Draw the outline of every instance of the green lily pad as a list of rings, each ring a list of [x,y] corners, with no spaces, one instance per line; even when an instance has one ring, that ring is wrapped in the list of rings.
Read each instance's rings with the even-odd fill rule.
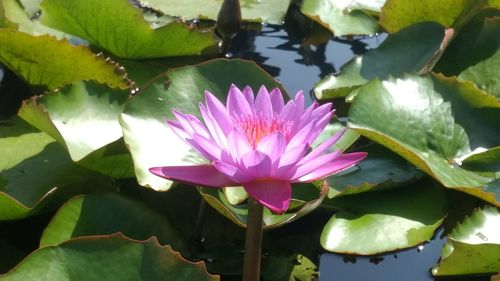
[[[296,281],[317,280],[319,273],[319,269],[310,259],[303,255],[299,254],[295,254],[287,256],[265,256],[262,261],[262,279],[266,281]]]
[[[374,144],[362,149],[368,153],[368,157],[356,165],[356,166],[341,173],[327,178],[329,187],[328,198],[359,193],[372,190],[381,190],[400,186],[416,180],[423,176],[422,172],[398,155],[380,145]]]
[[[113,182],[95,173],[77,166],[69,158],[64,149],[45,133],[36,130],[18,118],[14,118],[0,122],[0,146],[3,154],[0,163],[0,220],[20,219],[45,209],[51,209],[60,204],[68,198],[78,194],[114,188]]]
[[[496,172],[500,171],[500,147],[495,147],[479,153],[474,154],[467,158],[462,162],[464,167],[469,170],[479,171],[483,171]]]
[[[42,22],[51,27],[80,37],[119,57],[136,59],[175,56],[199,55],[203,50],[216,44],[215,38],[211,30],[197,30],[181,22],[171,22],[157,29],[152,29],[144,19],[141,10],[135,7],[128,0],[112,0],[106,1],[92,0],[81,2],[69,2],[61,0],[44,0],[41,5],[42,11]]]
[[[325,226],[320,241],[322,246],[329,251],[351,254],[370,255],[415,246],[429,240],[433,235],[435,231],[441,224],[447,212],[446,196],[444,190],[429,181],[425,181],[403,188],[341,197],[334,199],[332,204],[341,210],[333,216]]]
[[[349,112],[349,127],[391,149],[447,187],[465,192],[494,204],[500,206],[500,187],[490,183],[493,179],[465,169],[460,166],[461,161],[478,148],[498,147],[500,140],[500,117],[499,112],[500,102],[480,91],[471,83],[438,75],[431,77],[408,76],[401,79],[389,79],[385,81],[374,80],[363,86],[354,100]]]
[[[138,240],[144,240],[154,236],[157,238],[160,244],[164,245],[168,244],[177,250],[185,251],[188,247],[178,235],[174,227],[164,217],[137,201],[125,197],[115,193],[96,193],[94,194],[78,196],[71,199],[62,206],[54,216],[45,229],[40,241],[40,247],[57,245],[69,239],[83,236],[106,235],[113,234],[119,232],[130,238]]]
[[[366,8],[366,5],[372,5],[376,6],[371,10],[378,10],[384,1],[355,1],[360,3],[354,4],[350,2],[333,0],[335,1],[323,0],[304,0],[302,6],[301,11],[307,16],[316,21],[333,32],[336,36],[373,34],[377,33],[379,28],[377,21],[359,8]]]
[[[159,280],[219,280],[219,276],[208,275],[203,262],[194,263],[186,260],[168,246],[161,246],[155,238],[144,241],[131,240],[121,235],[114,235],[110,236],[99,236],[73,239],[56,246],[50,246],[42,248],[36,251],[8,273],[0,277],[1,281],[28,280],[66,281],[77,280],[83,281],[98,280],[146,280],[150,281]]]
[[[500,99],[500,79],[496,70],[500,68],[500,48],[491,57],[477,64],[466,69],[464,72],[460,73],[459,78],[461,79],[473,81],[480,89]],[[499,22],[498,22],[500,27],[500,20]]]
[[[122,137],[122,131],[118,119],[119,115],[123,110],[128,96],[127,92],[113,90],[98,84],[79,82],[71,86],[66,87],[57,93],[51,93],[44,96],[39,100],[32,100],[24,104],[20,112],[20,116],[34,126],[46,132],[58,140],[61,144],[65,145],[73,161],[79,161],[91,153]]]
[[[498,209],[490,206],[487,206],[482,209],[478,209],[469,217],[464,220],[461,224],[457,225],[449,235],[448,240],[443,249],[440,263],[431,270],[434,276],[454,275],[479,274],[484,273],[495,273],[500,271],[500,232],[498,228],[500,224],[500,213]]]
[[[11,29],[0,28],[0,62],[20,76],[30,85],[46,87],[50,89],[54,89],[81,80],[93,80],[110,86],[124,89],[128,87],[120,75],[116,74],[114,70],[115,66],[109,64],[103,59],[94,55],[87,47],[71,45],[68,41],[64,39],[60,41],[48,35],[38,37]]]
[[[140,0],[139,2],[146,7],[150,7],[167,15],[179,17],[185,20],[202,19],[207,19],[216,20],[223,1],[218,0],[191,0],[183,1],[181,6],[176,0]],[[270,0],[266,1],[254,0],[243,0],[240,1],[242,20],[253,22],[267,22],[273,24],[281,24],[283,18],[287,10],[290,1],[284,0]]]
[[[166,119],[174,119],[171,109],[176,109],[182,112],[193,114],[201,118],[197,104],[204,99],[204,91],[207,90],[211,92],[224,102],[229,88],[232,83],[241,88],[250,85],[256,92],[261,85],[265,85],[269,89],[276,87],[281,87],[274,79],[253,63],[247,61],[218,59],[201,64],[177,69],[170,71],[164,76],[159,77],[141,92],[129,101],[120,119],[123,129],[124,139],[133,157],[136,175],[140,184],[157,190],[168,190],[173,183],[149,173],[149,167],[174,165],[191,164],[196,156],[187,144],[171,131],[165,123]],[[286,92],[282,88],[282,93]]]
[[[263,221],[264,229],[270,229],[279,227],[291,222],[309,213],[318,207],[326,195],[328,191],[327,185],[319,181],[316,185],[321,185],[320,192],[314,184],[296,184],[292,185],[292,198],[290,203],[290,207],[284,214],[278,215],[274,214],[265,207]],[[211,188],[199,188],[199,192],[208,203],[220,213],[236,224],[242,227],[246,227],[248,212],[247,204],[243,204],[235,205],[230,203],[224,192],[219,189]]]
[[[446,27],[450,27],[457,23],[461,18],[466,19],[483,7],[482,1],[468,0],[425,0],[419,1],[387,0],[382,9],[379,22],[385,30],[391,33],[399,31],[401,29],[418,22],[431,21],[436,22]]]

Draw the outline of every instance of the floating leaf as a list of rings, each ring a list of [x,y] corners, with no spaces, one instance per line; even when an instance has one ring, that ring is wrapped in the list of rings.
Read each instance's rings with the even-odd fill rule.
[[[463,72],[459,76],[460,79],[469,80],[473,82],[482,90],[500,99],[500,79],[496,70],[500,68],[500,48],[491,57],[475,65],[468,68]],[[499,23],[500,26],[500,20]]]
[[[325,227],[321,236],[321,246],[330,251],[350,254],[371,255],[414,246],[424,242],[431,238],[436,230],[441,224],[447,212],[445,191],[430,182],[420,182],[411,186],[404,188],[341,197],[334,199],[333,204],[341,210],[332,217]]]
[[[389,79],[385,81],[373,80],[361,88],[349,111],[349,121],[350,127],[396,152],[426,173],[430,175],[447,187],[457,189],[483,199],[500,207],[500,187],[489,183],[492,179],[462,168],[459,163],[478,147],[488,148],[498,146],[500,141],[500,119],[499,110],[500,104],[496,99],[481,92],[469,82],[458,81],[454,78],[447,78],[438,75],[432,78],[428,77],[408,76],[402,79]]]
[[[176,0],[140,0],[139,2],[143,5],[158,10],[167,15],[179,17],[188,20],[199,19],[197,18],[216,20],[219,11],[223,1],[217,0],[189,0],[183,1],[181,6]],[[287,10],[290,1],[286,0],[269,0],[265,1],[255,0],[242,0],[240,4],[241,6],[242,19],[245,21],[254,21],[267,22],[273,24],[281,24],[283,18]]]
[[[378,25],[375,20],[363,11],[358,9],[361,6],[353,6],[351,2],[332,0],[334,1],[324,0],[304,0],[303,2],[301,11],[307,16],[318,22],[333,32],[336,36],[340,36],[358,34],[375,34],[378,30]],[[360,1],[367,4],[374,3],[373,1]],[[382,1],[376,1],[381,4]]]
[[[356,165],[356,166],[341,173],[327,178],[327,181],[330,187],[328,195],[328,199],[337,196],[359,193],[375,189],[378,190],[396,187],[415,180],[422,177],[422,172],[396,154],[385,148],[379,145],[374,144],[362,149],[368,153],[368,157]]]
[[[40,247],[57,245],[72,238],[85,236],[104,235],[113,234],[119,232],[130,238],[140,240],[144,240],[150,237],[155,236],[162,245],[168,244],[177,250],[186,250],[187,248],[183,240],[181,240],[173,227],[165,218],[138,202],[115,193],[98,193],[88,195],[78,196],[71,199],[62,206],[54,216],[45,229],[40,242]]]
[[[53,139],[44,133],[36,130],[18,118],[14,118],[0,123],[0,147],[2,147],[2,157],[0,161],[0,220],[7,220],[23,218],[39,211],[45,207],[49,209],[76,194],[102,189],[114,188],[114,184],[106,178],[102,178],[97,174],[77,166],[70,160],[63,148],[56,143]]]
[[[495,147],[485,151],[471,155],[472,156],[468,157],[462,162],[464,167],[469,170],[479,171],[483,171],[496,172],[500,171],[500,147]]]
[[[121,235],[114,235],[110,236],[99,236],[73,239],[56,246],[45,247],[36,251],[8,273],[0,277],[1,281],[30,280],[65,281],[78,280],[82,281],[101,280],[145,280],[149,281],[160,280],[219,280],[218,276],[214,276],[207,273],[203,262],[193,263],[186,260],[168,246],[161,246],[155,238],[144,241],[131,240]]]
[[[498,228],[500,224],[500,213],[498,209],[487,205],[485,208],[476,210],[472,215],[464,220],[464,222],[456,226],[448,236],[448,241],[444,247],[439,265],[433,268],[432,272],[434,276],[475,274],[488,273],[495,273],[500,271],[500,232]]]
[[[157,29],[152,29],[144,19],[141,10],[135,7],[128,0],[116,0],[102,1],[96,0],[69,2],[62,0],[44,0],[41,5],[42,9],[42,22],[49,26],[80,37],[120,57],[134,59],[173,56],[199,55],[203,50],[216,44],[213,33],[208,30],[204,31],[194,29],[181,22],[172,22]]]
[[[193,158],[199,158],[190,148],[187,144],[171,131],[164,121],[175,118],[170,110],[176,109],[182,112],[187,112],[199,116],[198,102],[203,101],[204,91],[208,90],[224,101],[231,83],[242,88],[249,84],[256,92],[262,84],[269,88],[281,87],[274,79],[253,63],[248,61],[219,59],[195,66],[186,67],[170,71],[164,76],[158,78],[139,94],[131,99],[121,117],[121,122],[123,129],[124,139],[131,152],[134,162],[136,175],[140,184],[158,190],[166,190],[170,188],[172,182],[153,175],[149,171],[149,167],[188,164],[193,164]]]
[[[9,68],[24,79],[29,84],[33,86],[41,86],[53,89],[81,80],[93,80],[101,83],[105,83],[112,87],[118,87],[123,89],[128,88],[121,76],[117,75],[114,70],[115,66],[106,63],[104,59],[95,56],[87,47],[71,45],[67,40],[60,41],[48,35],[36,37],[16,30],[0,28],[0,62]]]
[[[94,151],[121,138],[122,132],[118,119],[119,115],[123,110],[128,96],[126,92],[113,90],[98,84],[81,82],[67,87],[56,93],[51,93],[44,96],[39,100],[32,100],[24,104],[20,111],[20,116],[34,126],[46,132],[55,138],[68,149],[71,157],[74,161],[79,161]],[[99,133],[95,134],[98,128]]]

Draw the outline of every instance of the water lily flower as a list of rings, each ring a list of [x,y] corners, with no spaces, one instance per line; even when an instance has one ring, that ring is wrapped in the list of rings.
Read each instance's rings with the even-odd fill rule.
[[[205,92],[205,104],[200,102],[199,109],[204,122],[193,115],[173,110],[176,120],[167,121],[170,128],[205,158],[209,160],[209,164],[185,166],[170,166],[150,168],[150,172],[164,178],[209,187],[219,187],[242,186],[251,197],[275,213],[283,213],[288,209],[291,197],[291,183],[315,181],[351,167],[366,157],[365,151],[345,154],[338,150],[331,152],[327,151],[343,134],[345,130],[329,138],[312,150],[311,145],[326,127],[334,112],[330,103],[320,105],[316,102],[307,108],[304,107],[304,96],[301,91],[291,100],[285,104],[280,90],[276,88],[269,92],[263,85],[255,97],[251,88],[247,86],[242,90],[231,84],[226,105],[209,92]]]

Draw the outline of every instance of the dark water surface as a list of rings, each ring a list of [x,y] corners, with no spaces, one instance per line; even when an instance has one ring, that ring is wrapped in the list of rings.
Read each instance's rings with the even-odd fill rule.
[[[239,33],[233,42],[230,51],[231,57],[252,60],[257,63],[275,78],[280,81],[290,96],[294,96],[297,91],[303,90],[309,98],[309,104],[314,98],[308,94],[317,82],[327,75],[338,72],[339,68],[355,55],[361,55],[370,49],[376,48],[386,38],[385,34],[374,37],[365,37],[350,39],[332,39],[327,42],[316,47],[312,46],[306,47],[301,46],[301,39],[290,38],[285,30],[280,26],[266,25],[261,32],[253,31],[243,31]],[[433,240],[421,246],[377,256],[367,257],[351,256],[329,253],[325,253],[320,256],[320,281],[455,281],[490,281],[489,277],[435,278],[430,274],[430,269],[438,263],[442,247],[446,239],[439,237],[443,231],[439,231]]]

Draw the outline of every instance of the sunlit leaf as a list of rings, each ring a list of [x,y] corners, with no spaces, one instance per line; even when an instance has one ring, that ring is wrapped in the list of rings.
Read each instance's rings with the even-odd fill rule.
[[[79,280],[83,281],[100,280],[142,280],[146,281],[163,280],[219,280],[219,276],[214,276],[207,273],[203,262],[194,263],[186,260],[168,246],[161,246],[155,238],[144,241],[131,240],[121,235],[112,235],[73,239],[56,246],[45,247],[36,251],[8,273],[0,277],[2,281],[20,280],[61,281]]]
[[[160,11],[167,15],[180,17],[186,20],[199,19],[197,18],[216,20],[218,13],[223,1],[219,0],[187,0],[183,1],[181,6],[176,0],[140,0],[139,2],[143,5]],[[260,21],[275,24],[280,24],[287,10],[290,0],[269,0],[265,1],[255,0],[241,0],[240,2],[242,17],[243,21]]]
[[[20,116],[34,126],[42,130],[58,140],[61,144],[65,145],[74,161],[79,161],[94,151],[119,139],[123,135],[118,119],[119,115],[123,111],[128,92],[113,90],[98,84],[81,82],[66,87],[56,93],[47,94],[38,100],[32,100],[24,104],[20,112]]]
[[[0,147],[2,147],[2,157],[0,161],[0,220],[19,219],[40,211],[44,209],[52,209],[66,199],[76,194],[85,193],[101,189],[114,188],[114,184],[106,178],[102,178],[97,174],[77,166],[69,158],[65,150],[50,137],[46,134],[36,130],[18,118],[14,118],[0,123]]]
[[[325,227],[321,236],[321,244],[325,249],[335,252],[353,254],[370,255],[414,246],[424,242],[431,238],[442,222],[447,212],[445,191],[426,180],[404,188],[341,197],[334,200],[332,204],[341,210],[332,217]]]
[[[498,228],[500,224],[500,213],[498,209],[487,205],[485,208],[476,210],[472,215],[464,220],[461,224],[457,225],[449,235],[447,244],[444,247],[439,265],[432,269],[432,273],[437,276],[450,275],[459,275],[489,273],[495,273],[500,271],[500,232]]]
[[[302,6],[302,11],[306,16],[310,17],[332,31],[337,36],[357,34],[375,34],[378,30],[378,25],[375,19],[374,19],[358,8],[363,8],[363,6],[352,6],[351,1],[325,0],[304,0]],[[373,1],[355,1],[368,4],[373,3]],[[384,1],[377,1],[376,3],[379,3]]]
[[[40,247],[53,245],[57,245],[72,238],[85,236],[104,235],[113,234],[119,232],[130,238],[138,240],[144,240],[150,237],[155,236],[162,245],[168,244],[176,250],[186,250],[187,248],[182,239],[178,235],[170,222],[160,215],[139,202],[125,197],[115,193],[97,193],[95,194],[85,195],[72,198],[62,206],[54,216],[45,229],[40,241]]]
[[[172,22],[157,29],[152,29],[144,19],[141,10],[135,7],[128,0],[116,0],[102,1],[96,0],[71,2],[60,0],[44,0],[42,4],[42,22],[49,26],[80,37],[120,57],[127,58],[146,58],[193,55],[200,54],[205,48],[215,45],[214,34],[209,30],[203,31],[195,29],[181,22]]]
[[[493,179],[465,169],[460,166],[461,161],[478,148],[498,147],[500,140],[500,119],[499,111],[500,103],[494,98],[478,90],[469,82],[463,82],[441,76],[428,77],[408,76],[402,79],[390,79],[385,81],[373,80],[361,88],[353,103],[349,113],[349,123],[351,128],[398,153],[426,173],[430,175],[447,187],[460,190],[483,199],[500,207],[500,187],[490,183]]]
[[[115,66],[106,63],[104,59],[96,56],[86,47],[72,45],[66,40],[58,40],[50,36],[41,36],[37,37],[15,30],[0,28],[0,62],[12,70],[26,81],[33,86],[42,86],[52,89],[60,87],[81,80],[93,80],[104,84],[105,83],[112,87],[127,88],[125,81],[114,70]]]
[[[193,152],[188,145],[170,130],[164,121],[175,118],[170,110],[174,109],[199,116],[198,102],[203,101],[205,90],[209,91],[225,102],[228,89],[232,83],[242,88],[249,84],[256,92],[261,85],[266,85],[269,89],[280,86],[275,80],[252,62],[240,60],[230,60],[220,59],[194,66],[176,69],[157,79],[136,96],[131,99],[121,117],[124,137],[133,157],[136,175],[140,184],[158,190],[168,190],[173,182],[157,177],[149,172],[149,168],[158,166],[181,165],[193,164],[193,161],[199,161],[200,156]]]

